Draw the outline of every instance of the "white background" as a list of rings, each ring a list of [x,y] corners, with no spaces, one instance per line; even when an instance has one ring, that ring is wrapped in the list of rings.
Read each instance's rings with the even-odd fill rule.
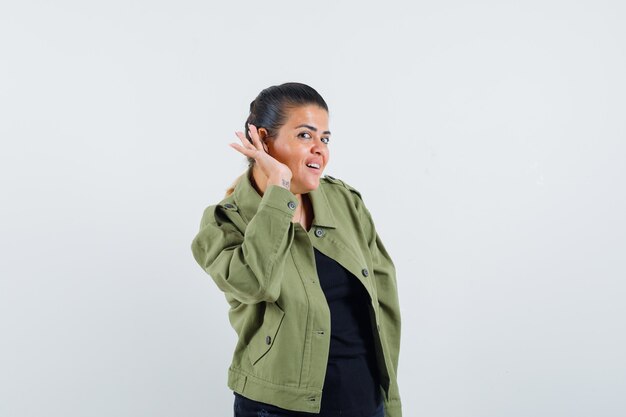
[[[227,186],[246,168],[245,158],[227,146],[242,128],[250,101],[265,87],[289,81],[305,82],[318,90],[330,105],[331,159],[326,173],[342,179],[361,191],[397,267],[403,323],[399,378],[405,417],[623,416],[626,412],[626,217],[626,7],[622,1],[433,1],[429,2],[145,1],[69,2],[3,1],[0,12],[0,417],[191,417],[232,415],[233,396],[226,386],[226,373],[235,343],[223,295],[194,261],[190,249],[204,207],[221,199]]]

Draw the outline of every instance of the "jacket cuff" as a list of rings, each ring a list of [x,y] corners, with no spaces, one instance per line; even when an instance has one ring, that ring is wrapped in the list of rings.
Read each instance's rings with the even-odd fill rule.
[[[384,409],[385,407],[384,416],[387,417],[402,417],[402,412],[401,401],[399,400],[393,400],[389,401],[384,401]]]
[[[266,188],[259,206],[259,210],[265,207],[270,207],[278,210],[286,214],[290,214],[292,217],[295,210],[298,205],[298,201],[294,194],[289,189],[273,184]]]

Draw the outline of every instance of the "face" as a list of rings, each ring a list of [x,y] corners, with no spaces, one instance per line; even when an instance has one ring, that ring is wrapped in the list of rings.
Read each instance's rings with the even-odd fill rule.
[[[308,105],[291,109],[286,122],[280,129],[276,137],[267,140],[268,153],[276,159],[289,167],[292,173],[291,190],[294,194],[302,194],[316,189],[319,185],[320,178],[329,160],[329,153],[328,144],[330,140],[330,132],[328,126],[328,112],[316,105]]]

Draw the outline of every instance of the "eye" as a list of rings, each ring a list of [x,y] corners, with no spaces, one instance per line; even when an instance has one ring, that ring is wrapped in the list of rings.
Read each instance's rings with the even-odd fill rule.
[[[325,137],[321,138],[321,140],[324,144],[328,144],[330,140],[330,138],[328,137]]]
[[[302,132],[297,136],[300,137],[301,137],[305,139],[310,139],[312,138],[310,134],[307,132]]]

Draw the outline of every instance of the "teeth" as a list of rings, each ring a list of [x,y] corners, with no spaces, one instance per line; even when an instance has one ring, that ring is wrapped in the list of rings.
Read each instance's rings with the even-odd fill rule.
[[[307,164],[307,166],[312,167],[318,169],[320,168],[320,165],[316,163],[310,163],[312,164]]]

